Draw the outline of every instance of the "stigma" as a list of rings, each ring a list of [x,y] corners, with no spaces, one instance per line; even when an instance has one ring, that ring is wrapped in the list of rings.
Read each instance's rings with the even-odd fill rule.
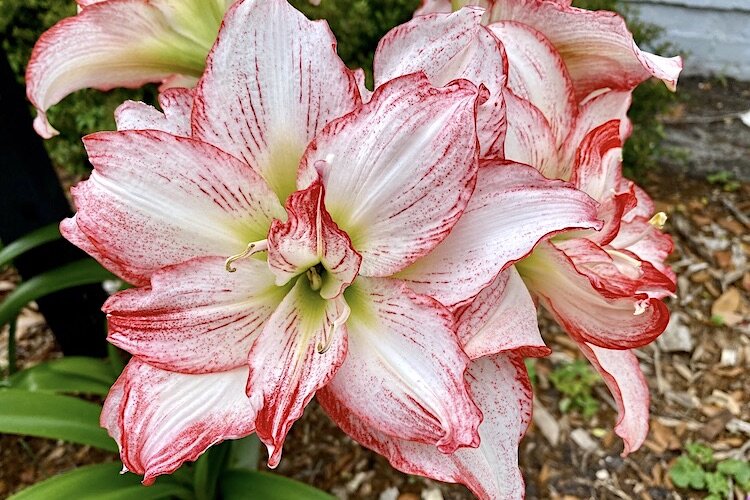
[[[268,249],[268,241],[264,239],[264,240],[249,243],[244,251],[238,254],[229,257],[225,263],[225,270],[231,273],[236,272],[237,268],[233,267],[233,263],[242,259],[248,258],[257,253],[267,251]]]

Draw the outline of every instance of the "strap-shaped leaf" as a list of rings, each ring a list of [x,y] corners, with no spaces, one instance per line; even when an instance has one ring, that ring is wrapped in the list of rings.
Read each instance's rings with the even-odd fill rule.
[[[64,440],[75,443],[90,445],[104,450],[116,452],[118,448],[116,444],[99,425],[100,406],[74,397],[38,392],[32,392],[15,389],[1,389],[0,394],[0,433],[16,434]]]
[[[6,323],[21,311],[25,305],[38,298],[60,290],[76,286],[101,282],[105,280],[115,278],[113,274],[106,270],[97,262],[92,259],[84,259],[60,267],[37,276],[19,285],[16,289],[12,291],[0,305],[0,327]]]
[[[8,379],[7,385],[12,388],[38,392],[49,392],[58,393],[106,395],[116,379],[117,374],[108,362],[100,359],[85,357],[65,357],[40,364],[16,373]]]
[[[241,470],[229,470],[224,473],[220,479],[220,491],[224,500],[243,500],[247,498],[257,498],[267,500],[285,500],[294,499],[317,500],[334,500],[332,496],[322,491],[294,480],[278,475],[264,472]]]
[[[0,249],[0,269],[8,264],[18,256],[34,248],[55,240],[61,238],[59,227],[57,222],[33,231],[18,239],[10,243],[6,246]]]
[[[217,490],[219,475],[225,469],[230,449],[230,442],[224,442],[213,446],[206,451],[196,462],[194,468],[194,487],[195,495],[197,500],[212,500],[218,497]]]
[[[155,500],[167,498],[188,499],[192,497],[191,492],[169,477],[160,478],[154,485],[147,487],[140,485],[140,476],[132,474],[120,474],[121,463],[117,462],[93,465],[83,467],[58,475],[25,489],[9,498],[9,500],[39,500],[62,499],[97,500]]]

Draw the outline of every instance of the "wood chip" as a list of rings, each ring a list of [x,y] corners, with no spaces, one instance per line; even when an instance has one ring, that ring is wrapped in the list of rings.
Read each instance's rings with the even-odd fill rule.
[[[557,421],[537,398],[534,396],[533,403],[533,424],[537,427],[548,442],[553,446],[558,446],[560,435],[560,427]]]

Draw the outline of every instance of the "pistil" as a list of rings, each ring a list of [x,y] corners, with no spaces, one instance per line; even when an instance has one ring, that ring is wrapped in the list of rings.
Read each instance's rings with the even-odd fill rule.
[[[249,243],[244,251],[238,254],[231,256],[226,260],[225,265],[226,271],[231,273],[236,272],[236,268],[232,266],[233,263],[239,260],[251,257],[254,254],[268,250],[268,243],[265,239],[263,240]]]

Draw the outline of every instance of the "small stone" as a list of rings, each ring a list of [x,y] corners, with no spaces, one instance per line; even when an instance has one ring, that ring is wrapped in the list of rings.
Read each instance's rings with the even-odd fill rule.
[[[692,333],[689,327],[684,323],[682,314],[675,312],[671,317],[665,331],[661,336],[657,338],[657,345],[663,351],[668,353],[681,352],[689,353],[693,351],[695,345]]]
[[[440,489],[436,487],[434,487],[422,491],[421,498],[423,500],[443,500],[444,498],[442,493]]]
[[[579,428],[572,431],[570,435],[571,439],[582,449],[587,452],[595,452],[598,448],[598,444],[592,438],[586,430]]]
[[[604,481],[609,479],[611,477],[610,476],[609,472],[605,469],[601,469],[596,472],[596,475],[597,479]]]
[[[380,493],[378,500],[399,500],[399,489],[394,486],[388,488]]]

